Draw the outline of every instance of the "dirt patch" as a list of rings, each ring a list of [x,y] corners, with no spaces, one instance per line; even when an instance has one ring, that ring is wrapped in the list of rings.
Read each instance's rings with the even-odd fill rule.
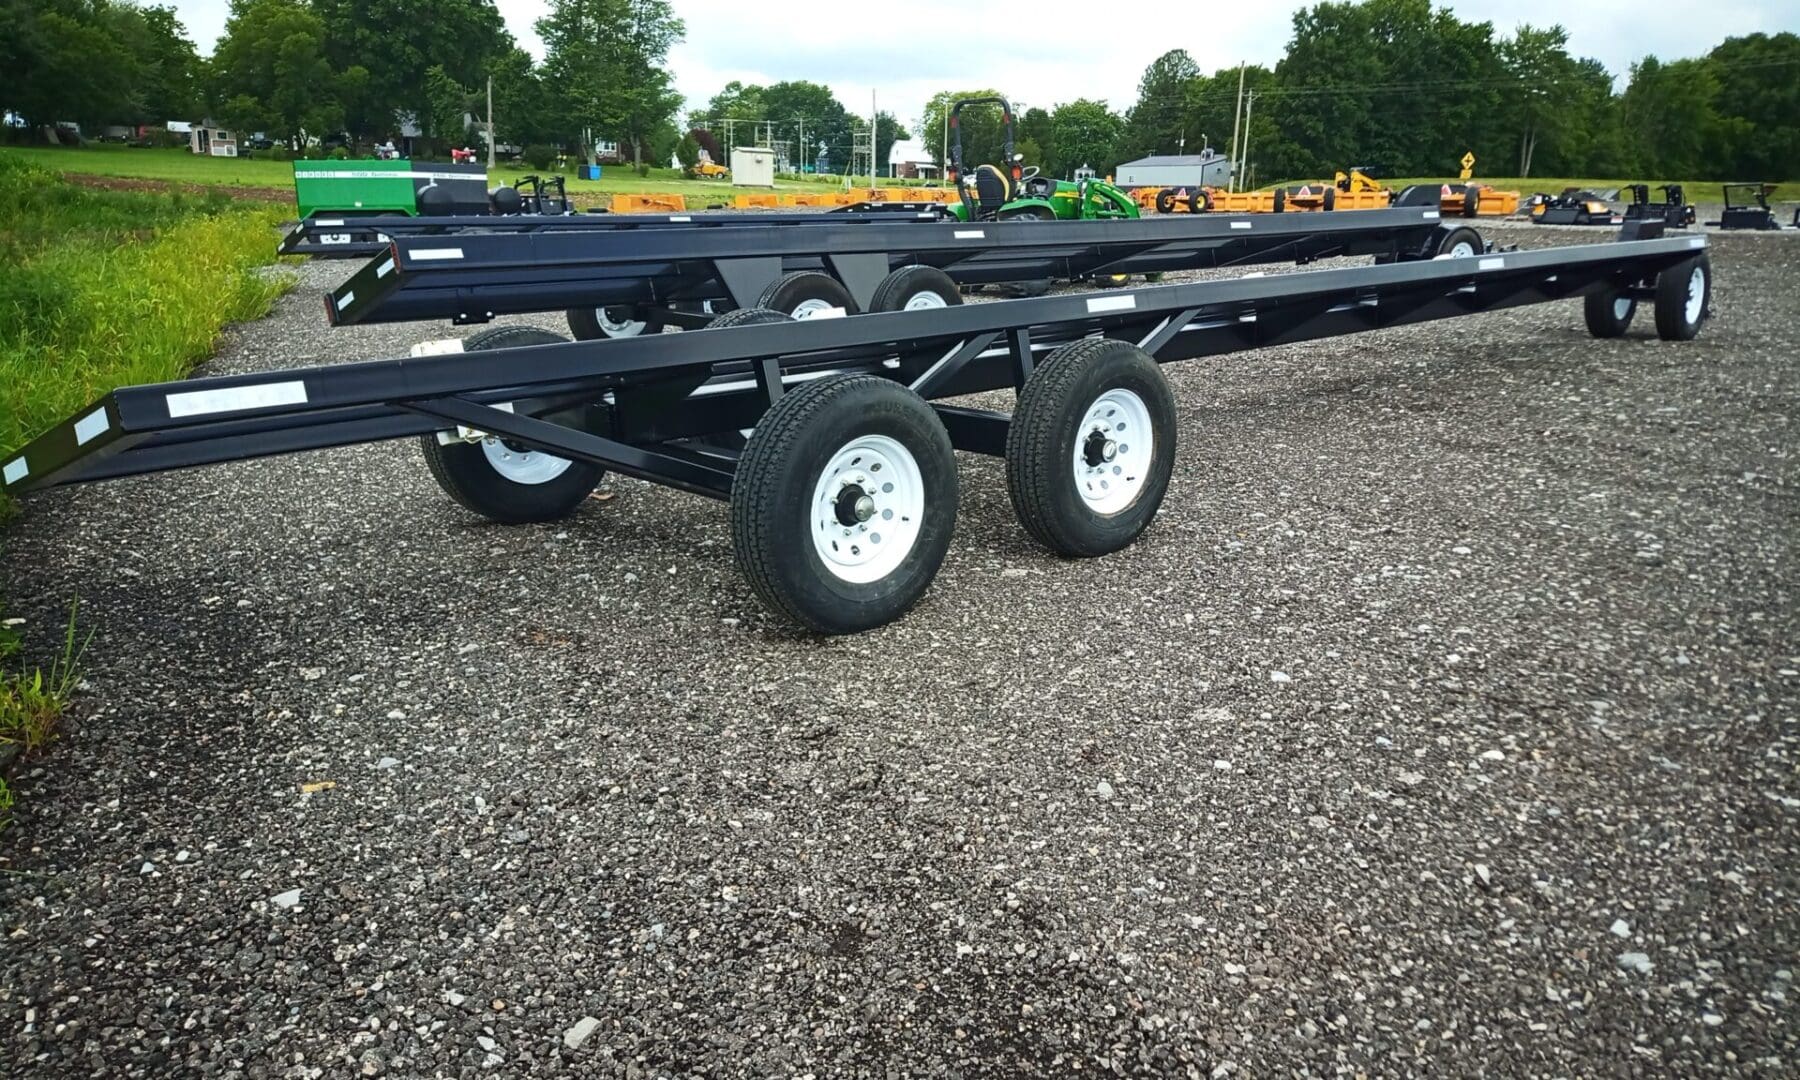
[[[83,186],[111,190],[148,191],[179,191],[190,194],[202,195],[211,192],[221,192],[235,199],[266,202],[287,202],[292,200],[292,191],[280,188],[226,185],[217,185],[63,172],[64,179]]]

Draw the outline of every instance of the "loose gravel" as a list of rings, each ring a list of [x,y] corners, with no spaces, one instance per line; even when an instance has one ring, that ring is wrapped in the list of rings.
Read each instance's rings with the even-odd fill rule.
[[[1792,1075],[1800,852],[1795,585],[1800,243],[1792,236],[1715,236],[1716,319],[1694,344],[1655,341],[1645,311],[1628,339],[1593,341],[1571,302],[1172,366],[1183,446],[1164,512],[1135,547],[1098,561],[1062,562],[1033,547],[1011,517],[999,462],[965,455],[959,532],[935,588],[907,619],[872,634],[826,641],[791,633],[760,608],[733,569],[726,516],[717,504],[624,479],[566,523],[507,529],[478,522],[435,490],[412,445],[369,445],[39,495],[6,540],[8,606],[42,642],[76,596],[95,635],[67,737],[21,778],[21,820],[0,839],[0,1075],[27,1077],[819,1076]],[[316,262],[269,319],[230,331],[212,372],[240,372],[399,354],[441,326],[325,330],[316,297],[346,266]],[[1605,234],[1499,228],[1509,243],[1583,242]]]

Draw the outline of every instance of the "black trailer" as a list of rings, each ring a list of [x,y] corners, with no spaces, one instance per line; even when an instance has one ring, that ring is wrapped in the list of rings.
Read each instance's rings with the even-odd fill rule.
[[[696,329],[725,307],[765,307],[799,317],[835,310],[850,314],[956,306],[964,286],[1050,279],[1114,281],[1133,274],[1351,256],[1400,261],[1481,254],[1486,246],[1473,228],[1442,222],[1439,210],[1412,208],[1323,215],[1188,215],[1152,219],[1091,221],[891,222],[870,219],[793,228],[688,226],[591,233],[564,231],[399,238],[325,298],[332,325],[436,319],[462,324],[486,322],[502,314],[566,310],[577,337],[632,337],[672,324]]]
[[[1652,202],[1650,185],[1643,183],[1627,185],[1632,197],[1623,214],[1625,222],[1642,221],[1659,221],[1669,228],[1684,228],[1695,224],[1697,220],[1696,208],[1686,201],[1682,184],[1671,184],[1658,186],[1664,197],[1662,202]]]
[[[774,225],[843,224],[863,219],[941,221],[949,216],[940,204],[924,202],[864,202],[819,212],[764,211],[733,213],[618,214],[603,212],[580,214],[447,215],[439,216],[319,214],[298,222],[278,243],[277,254],[325,258],[370,257],[388,248],[395,237],[439,236],[475,233],[529,233],[555,230],[592,233],[691,225],[704,228]]]
[[[1639,301],[1651,303],[1661,338],[1692,339],[1707,317],[1711,276],[1704,238],[1697,235],[1164,286],[802,322],[765,309],[740,308],[703,332],[574,343],[529,326],[491,327],[465,340],[419,345],[411,357],[117,389],[0,462],[0,479],[9,493],[289,452],[414,437],[440,487],[464,508],[501,522],[564,518],[584,503],[607,469],[728,501],[736,560],[762,600],[800,625],[822,633],[860,632],[899,617],[925,593],[950,543],[958,505],[955,449],[1004,457],[1013,505],[1026,531],[1061,556],[1098,556],[1130,545],[1152,521],[1167,489],[1178,435],[1174,399],[1158,364],[1581,296],[1595,336],[1624,334]],[[1012,413],[931,402],[1010,387],[1017,395]]]
[[[1723,184],[1724,207],[1720,219],[1706,224],[1728,230],[1743,230],[1774,231],[1781,228],[1769,203],[1769,197],[1774,194],[1778,185],[1762,183]],[[1800,226],[1800,211],[1796,211],[1796,226]]]

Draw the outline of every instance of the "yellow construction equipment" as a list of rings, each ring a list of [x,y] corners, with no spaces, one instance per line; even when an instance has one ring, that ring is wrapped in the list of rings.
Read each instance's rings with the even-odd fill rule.
[[[701,160],[695,166],[693,172],[696,179],[727,179],[730,171],[725,167],[708,160]]]

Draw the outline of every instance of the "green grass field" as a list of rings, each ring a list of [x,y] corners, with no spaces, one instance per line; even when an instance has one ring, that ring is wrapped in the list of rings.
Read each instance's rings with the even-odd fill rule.
[[[244,205],[220,191],[196,196],[178,192],[112,191],[67,184],[54,174],[9,155],[0,155],[0,453],[13,448],[116,386],[180,378],[209,353],[224,324],[261,316],[286,285],[256,271],[273,259],[274,228],[286,215],[278,205]]]
[[[0,157],[12,157],[61,173],[167,181],[190,184],[278,189],[291,194],[293,172],[291,163],[258,158],[206,158],[178,149],[147,149],[108,145],[85,148],[33,147],[0,147]],[[699,202],[727,201],[735,191],[728,183],[685,180],[676,169],[653,169],[648,177],[639,177],[627,167],[606,167],[599,182],[566,177],[567,189],[573,194],[599,196],[623,193],[677,193]],[[842,181],[782,181],[777,182],[776,191],[817,192],[836,190]],[[533,170],[515,165],[500,164],[491,176],[492,181],[510,183]]]

